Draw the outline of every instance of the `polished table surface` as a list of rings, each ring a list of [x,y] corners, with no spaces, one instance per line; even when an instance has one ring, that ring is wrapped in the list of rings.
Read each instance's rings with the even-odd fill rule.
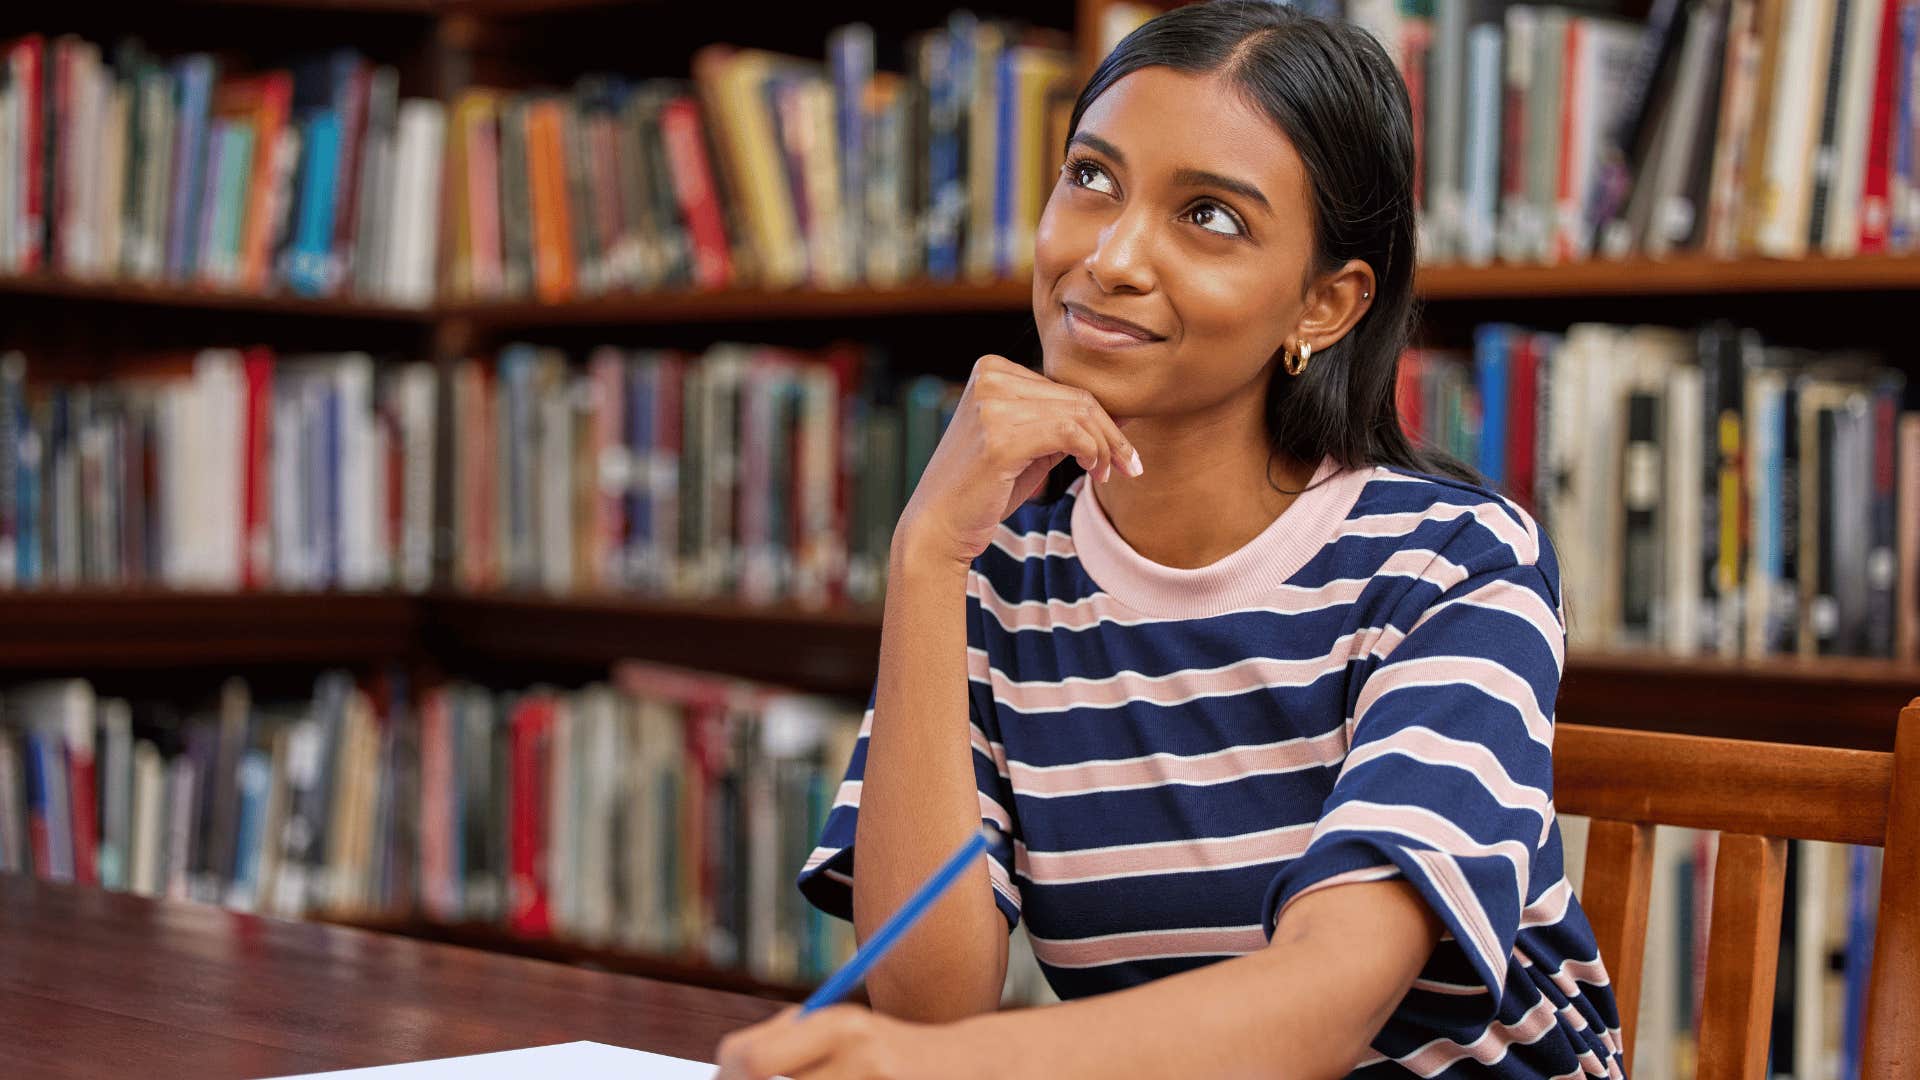
[[[238,914],[211,906],[160,901],[0,874],[0,1076],[15,1080],[37,1077],[260,1077],[403,1062],[588,1039],[708,1062],[720,1036],[778,1011],[780,1002],[575,968],[340,927]]]

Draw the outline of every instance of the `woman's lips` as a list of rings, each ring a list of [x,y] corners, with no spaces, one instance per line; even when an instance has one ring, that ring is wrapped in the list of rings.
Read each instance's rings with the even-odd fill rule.
[[[1121,348],[1154,344],[1166,338],[1125,320],[1100,314],[1076,303],[1063,303],[1064,317],[1069,335],[1082,344],[1100,348]]]

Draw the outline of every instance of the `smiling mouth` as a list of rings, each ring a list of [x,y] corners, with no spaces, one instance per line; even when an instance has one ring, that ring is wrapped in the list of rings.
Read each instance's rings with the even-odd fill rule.
[[[1137,324],[1113,317],[1101,315],[1079,305],[1071,302],[1062,304],[1071,331],[1084,338],[1090,338],[1098,343],[1111,345],[1150,344],[1165,340],[1165,336],[1156,334]]]

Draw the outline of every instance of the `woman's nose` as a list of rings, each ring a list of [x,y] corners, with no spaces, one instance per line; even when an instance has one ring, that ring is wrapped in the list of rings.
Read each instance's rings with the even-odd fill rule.
[[[1084,262],[1088,272],[1103,292],[1150,292],[1155,284],[1151,264],[1151,222],[1142,210],[1128,207],[1101,230],[1097,245]]]

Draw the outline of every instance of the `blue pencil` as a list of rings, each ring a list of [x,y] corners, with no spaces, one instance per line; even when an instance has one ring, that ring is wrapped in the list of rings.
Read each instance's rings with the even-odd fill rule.
[[[998,838],[998,831],[986,824],[955,852],[850,959],[804,1002],[801,1012],[803,1016],[838,1001],[859,985],[865,975],[918,918],[934,904],[977,856],[986,851]]]

